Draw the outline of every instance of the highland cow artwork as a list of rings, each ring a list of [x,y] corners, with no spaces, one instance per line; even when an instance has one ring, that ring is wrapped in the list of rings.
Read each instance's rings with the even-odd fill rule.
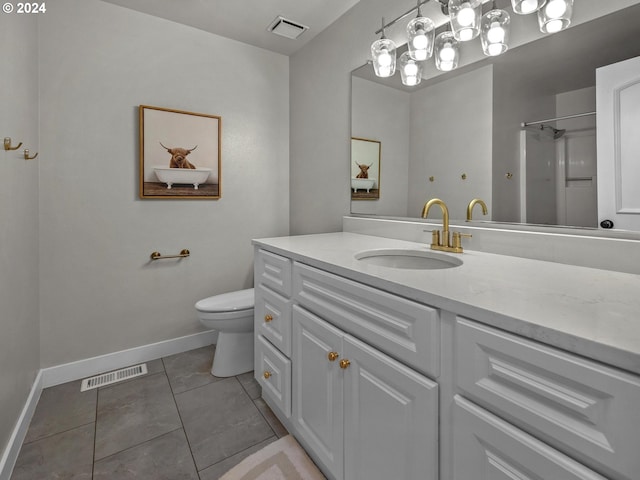
[[[380,165],[381,145],[381,141],[352,137],[351,142],[351,157],[352,161],[351,170],[351,178],[350,187],[352,200],[378,200],[380,197]]]
[[[217,199],[221,197],[220,185],[221,163],[221,117],[212,115],[140,105],[139,109],[140,143],[140,198],[167,199]]]

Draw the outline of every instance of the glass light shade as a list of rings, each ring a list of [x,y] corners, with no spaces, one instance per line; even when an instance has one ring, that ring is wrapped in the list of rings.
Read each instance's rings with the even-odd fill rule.
[[[536,12],[545,4],[546,0],[511,0],[512,5],[514,13],[524,15]]]
[[[394,42],[386,38],[382,38],[372,43],[371,50],[373,65],[376,76],[381,77],[389,77],[394,75],[396,67],[396,46]]]
[[[434,48],[434,54],[436,69],[443,71],[450,71],[457,68],[459,60],[459,44],[452,31],[445,31],[436,36]]]
[[[402,82],[405,85],[410,86],[414,86],[420,83],[422,78],[422,64],[410,56],[409,52],[404,52],[399,59],[399,66]]]
[[[482,12],[482,0],[449,0],[448,7],[451,26],[455,38],[460,41],[468,41],[477,37],[480,32],[480,28]]]
[[[508,51],[508,45],[510,29],[510,16],[505,10],[495,9],[488,12],[482,17],[481,26],[481,41],[484,54],[488,56],[496,56]]]
[[[538,18],[540,31],[544,33],[555,33],[568,27],[571,22],[573,0],[548,0],[544,6],[538,11]]]
[[[417,17],[410,21],[407,26],[408,48],[409,55],[412,59],[420,61],[426,60],[432,56],[435,37],[435,25],[433,21],[425,17]]]

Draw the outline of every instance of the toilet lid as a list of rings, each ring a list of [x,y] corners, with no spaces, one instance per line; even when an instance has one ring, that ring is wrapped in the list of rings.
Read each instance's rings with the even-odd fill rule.
[[[200,300],[195,304],[195,308],[200,311],[207,312],[224,312],[242,310],[254,308],[254,288],[231,292],[213,296]]]

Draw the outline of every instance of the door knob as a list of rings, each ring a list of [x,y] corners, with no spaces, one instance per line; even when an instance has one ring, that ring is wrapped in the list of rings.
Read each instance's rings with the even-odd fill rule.
[[[328,360],[332,362],[336,360],[339,356],[340,355],[336,352],[332,351],[327,354]]]
[[[272,315],[268,314],[266,316],[265,314],[264,321],[267,323],[271,322],[273,319]]]
[[[272,375],[270,371],[264,371],[263,376],[265,379],[269,379]]]
[[[345,369],[349,367],[350,363],[351,362],[347,359],[343,359],[339,361],[340,368]]]

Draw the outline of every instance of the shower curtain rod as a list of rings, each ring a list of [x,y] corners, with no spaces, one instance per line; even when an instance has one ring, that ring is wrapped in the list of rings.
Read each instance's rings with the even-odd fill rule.
[[[595,110],[594,112],[589,112],[559,117],[542,120],[538,121],[530,122],[522,122],[521,125],[522,128],[529,126],[534,125],[556,121],[570,119],[575,118],[592,115],[596,114]]]

